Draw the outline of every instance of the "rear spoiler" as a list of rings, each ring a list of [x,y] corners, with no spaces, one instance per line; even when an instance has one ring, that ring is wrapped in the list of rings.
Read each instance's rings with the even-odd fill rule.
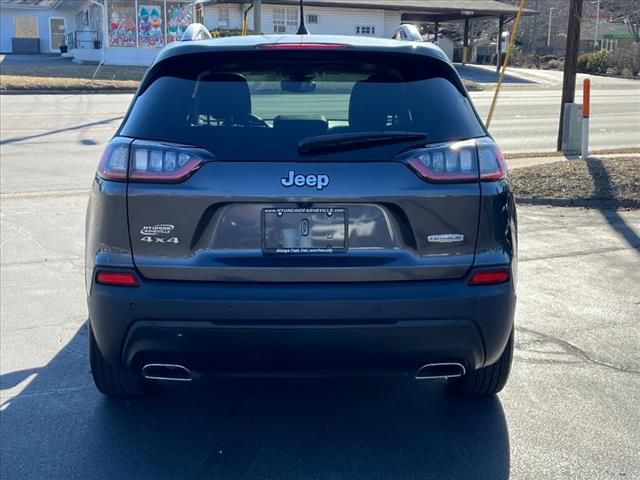
[[[188,26],[181,40],[182,42],[189,41],[195,41],[212,39],[213,38],[211,34],[207,28],[203,24],[197,23],[193,23]]]

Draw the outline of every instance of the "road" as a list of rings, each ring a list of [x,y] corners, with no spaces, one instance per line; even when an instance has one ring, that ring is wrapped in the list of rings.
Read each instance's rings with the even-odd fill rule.
[[[524,479],[557,478],[586,479],[640,478],[640,323],[640,211],[619,212],[520,206],[520,259],[515,363],[510,383],[499,397],[477,402],[452,399],[438,383],[418,384],[406,378],[219,381],[177,389],[162,389],[158,398],[126,402],[108,401],[92,386],[86,354],[87,333],[83,278],[83,237],[86,191],[105,140],[117,126],[128,97],[118,95],[1,97],[0,299],[0,479],[132,478],[259,479]]]
[[[561,93],[558,89],[531,88],[519,87],[503,90],[500,95],[490,130],[504,151],[508,153],[521,152],[544,152],[555,151],[556,146],[560,107]],[[639,88],[612,88],[592,90],[591,111],[590,147],[593,150],[612,149],[627,147],[640,147],[640,82],[635,82]],[[475,92],[471,95],[482,119],[486,120],[494,91],[486,90],[482,92]],[[582,98],[582,88],[576,92],[576,98]]]

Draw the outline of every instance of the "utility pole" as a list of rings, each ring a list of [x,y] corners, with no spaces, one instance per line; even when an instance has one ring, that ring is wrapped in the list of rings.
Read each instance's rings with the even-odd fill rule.
[[[464,66],[468,62],[469,36],[469,30],[470,22],[468,18],[466,18],[464,22],[463,46],[463,55],[462,62]]]
[[[579,52],[579,44],[582,15],[583,0],[571,0],[570,6],[564,70],[563,81],[561,108],[559,123],[559,130],[557,142],[557,151],[562,151],[563,126],[565,107],[565,103],[574,103],[575,95],[577,60]]]
[[[261,35],[262,33],[262,24],[261,19],[262,21],[261,6],[261,0],[253,0],[254,10],[254,34]]]
[[[551,7],[549,10],[549,18],[547,43],[547,47],[550,47],[551,40],[552,20],[552,13],[555,9],[555,7]]]
[[[538,15],[534,15],[533,23],[534,21],[533,30],[533,35],[532,40],[530,46],[530,50],[535,54],[537,53],[538,41]],[[538,1],[540,0],[535,0],[535,2],[533,8],[536,11],[538,11],[538,7],[539,5]]]
[[[598,31],[600,16],[600,12],[601,0],[597,0],[597,9],[595,26],[594,43],[594,50],[597,48],[598,44]]]
[[[505,21],[504,15],[500,15],[498,25],[497,51],[496,72],[498,74],[500,73],[500,69],[502,64],[502,53],[503,39],[504,19]]]

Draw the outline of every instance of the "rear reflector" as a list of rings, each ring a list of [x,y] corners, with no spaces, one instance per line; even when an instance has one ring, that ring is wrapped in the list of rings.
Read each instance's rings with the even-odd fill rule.
[[[100,284],[108,285],[123,286],[128,286],[133,287],[138,286],[138,282],[136,277],[133,273],[127,272],[119,272],[99,271],[96,276],[96,282]]]
[[[471,277],[469,281],[469,285],[488,285],[504,283],[510,280],[510,276],[509,271],[505,269],[500,270],[486,271],[479,271],[474,273]]]
[[[275,50],[332,50],[343,49],[348,47],[348,45],[342,44],[309,43],[274,43],[272,44],[262,44],[257,46],[256,49]]]

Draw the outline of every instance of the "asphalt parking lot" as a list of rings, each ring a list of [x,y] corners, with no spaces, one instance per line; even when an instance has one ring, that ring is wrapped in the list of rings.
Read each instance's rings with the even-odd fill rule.
[[[83,235],[87,185],[106,136],[117,127],[117,118],[79,123],[61,95],[57,116],[51,114],[19,128],[0,118],[4,130],[0,144],[2,181],[1,212],[0,437],[0,479],[134,478],[257,479],[529,479],[552,478],[591,479],[640,478],[640,211],[608,211],[521,206],[519,292],[515,362],[510,383],[499,397],[477,402],[452,399],[438,383],[418,384],[406,378],[348,378],[301,380],[220,380],[178,389],[163,388],[157,398],[125,402],[104,399],[91,384],[86,348],[87,338],[83,278]],[[92,105],[78,115],[90,118]]]

